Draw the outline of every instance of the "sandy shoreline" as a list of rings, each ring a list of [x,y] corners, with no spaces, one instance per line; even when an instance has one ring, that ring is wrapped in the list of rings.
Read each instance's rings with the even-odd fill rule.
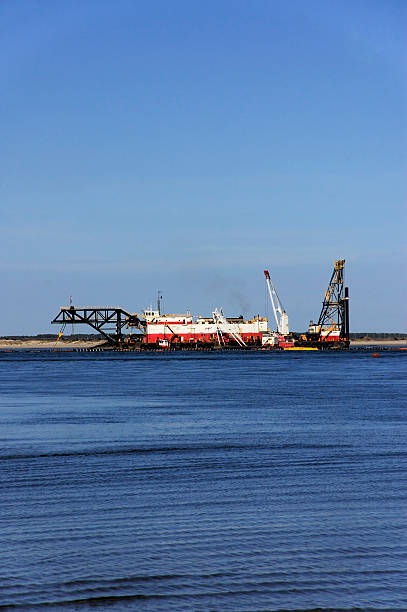
[[[54,340],[12,340],[0,339],[0,350],[10,349],[8,350],[23,349],[63,349],[94,348],[105,344],[105,341],[93,340],[74,340],[70,341],[62,340],[58,342]]]
[[[15,350],[19,349],[30,350],[37,350],[42,349],[46,350],[55,349],[61,350],[84,349],[96,348],[105,344],[105,341],[95,340],[60,340],[57,344],[55,340],[14,340],[0,339],[0,350]],[[384,340],[377,339],[371,340],[359,339],[351,340],[350,346],[354,348],[363,347],[390,347],[394,348],[403,347],[407,347],[407,340]]]

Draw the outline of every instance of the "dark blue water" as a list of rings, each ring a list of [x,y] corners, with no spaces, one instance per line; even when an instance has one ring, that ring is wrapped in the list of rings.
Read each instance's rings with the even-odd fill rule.
[[[407,354],[389,350],[374,360],[369,352],[317,353],[186,353],[180,354],[0,353],[0,506],[0,608],[85,610],[97,608],[149,611],[236,611],[334,609],[407,610]]]

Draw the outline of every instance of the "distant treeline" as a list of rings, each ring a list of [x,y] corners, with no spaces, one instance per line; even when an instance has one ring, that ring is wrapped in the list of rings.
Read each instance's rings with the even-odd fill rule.
[[[35,335],[8,336],[1,336],[1,339],[8,340],[55,340],[58,338],[58,334],[39,334]],[[64,334],[62,338],[68,338],[71,340],[100,340],[104,338],[101,334]]]
[[[383,339],[392,340],[390,339],[399,340],[403,340],[407,338],[407,333],[386,333],[364,332],[360,332],[356,333],[350,333],[350,339]]]

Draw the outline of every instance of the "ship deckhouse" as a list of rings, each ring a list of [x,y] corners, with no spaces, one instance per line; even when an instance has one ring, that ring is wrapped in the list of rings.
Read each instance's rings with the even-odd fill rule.
[[[146,321],[146,343],[160,343],[162,340],[170,343],[179,343],[214,342],[218,340],[221,330],[219,326],[219,322],[215,321],[213,317],[202,317],[201,315],[194,319],[190,312],[179,314],[160,314],[159,310],[147,309],[143,313]],[[231,331],[241,337],[243,341],[251,343],[261,343],[262,336],[267,330],[267,318],[255,317],[253,320],[245,321],[242,316],[237,318],[228,318],[227,321]],[[228,341],[227,334],[225,340]]]

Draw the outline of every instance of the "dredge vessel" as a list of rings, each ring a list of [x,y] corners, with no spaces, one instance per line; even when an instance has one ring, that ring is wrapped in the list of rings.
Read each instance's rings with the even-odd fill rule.
[[[87,324],[100,333],[106,340],[106,346],[120,350],[167,349],[237,348],[244,349],[256,348],[269,349],[297,350],[340,349],[349,347],[349,303],[348,288],[344,286],[344,268],[345,260],[337,260],[324,298],[321,312],[317,323],[311,321],[308,331],[302,334],[290,332],[287,312],[283,307],[268,271],[264,271],[268,291],[276,324],[276,330],[269,330],[268,319],[259,315],[249,320],[245,320],[241,317],[226,317],[221,309],[215,309],[210,317],[193,317],[190,312],[179,314],[161,314],[160,294],[158,294],[157,309],[148,308],[141,314],[128,312],[120,307],[95,306],[79,307],[72,306],[61,307],[60,312],[50,323],[61,325],[60,338],[67,324]]]

